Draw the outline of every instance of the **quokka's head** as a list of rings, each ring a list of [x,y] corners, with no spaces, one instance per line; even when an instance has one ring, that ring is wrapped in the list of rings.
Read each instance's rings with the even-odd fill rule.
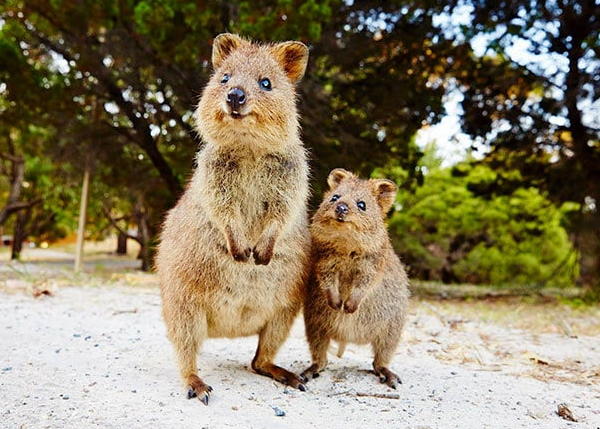
[[[324,199],[313,218],[312,231],[323,239],[344,241],[353,240],[358,240],[366,245],[380,245],[381,239],[387,236],[384,219],[394,203],[397,191],[397,186],[393,181],[386,179],[377,179],[363,180],[347,170],[338,168],[331,171],[328,177],[329,190],[324,194]]]
[[[214,73],[204,90],[195,115],[198,130],[204,139],[219,144],[280,144],[297,135],[298,125],[295,85],[304,75],[308,59],[308,49],[303,43],[291,41],[273,44],[256,44],[233,34],[224,33],[216,37],[213,44],[212,60]]]

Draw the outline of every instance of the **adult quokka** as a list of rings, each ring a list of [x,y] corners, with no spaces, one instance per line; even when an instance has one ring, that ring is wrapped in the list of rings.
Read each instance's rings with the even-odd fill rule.
[[[160,282],[163,315],[169,337],[175,349],[182,378],[189,388],[188,397],[199,397],[206,405],[212,388],[198,376],[197,354],[204,339],[212,337],[237,337],[259,334],[258,347],[252,363],[254,371],[304,391],[303,381],[299,376],[272,363],[276,354],[288,336],[291,326],[301,307],[307,278],[310,240],[307,217],[308,181],[309,171],[305,149],[300,140],[295,85],[304,75],[308,58],[308,48],[300,42],[256,44],[232,34],[221,34],[214,40],[212,58],[214,73],[204,90],[195,113],[196,127],[205,144],[197,155],[197,167],[182,197],[166,217],[156,260],[156,267]]]

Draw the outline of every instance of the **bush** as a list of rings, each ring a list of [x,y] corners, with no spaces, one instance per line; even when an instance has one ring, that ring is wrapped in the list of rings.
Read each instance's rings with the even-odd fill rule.
[[[576,254],[561,223],[564,213],[577,208],[572,206],[559,208],[554,205],[536,188],[518,188],[513,191],[498,193],[491,192],[494,180],[498,180],[497,175],[487,167],[479,165],[475,168],[466,162],[460,165],[460,174],[453,174],[453,169],[431,168],[425,178],[424,184],[413,193],[403,192],[399,194],[399,209],[392,214],[389,224],[394,246],[407,265],[412,276],[426,280],[440,280],[447,282],[498,284],[519,286],[540,287],[545,285],[563,287],[572,285],[577,275]],[[486,189],[482,196],[474,193],[479,189]]]

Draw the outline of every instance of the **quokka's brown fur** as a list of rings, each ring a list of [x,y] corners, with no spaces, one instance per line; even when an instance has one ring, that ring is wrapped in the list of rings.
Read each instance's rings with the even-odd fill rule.
[[[310,241],[306,207],[308,195],[308,168],[305,150],[300,139],[296,105],[295,84],[303,77],[308,59],[307,47],[298,41],[266,45],[256,44],[231,34],[221,34],[214,40],[212,60],[215,71],[204,91],[195,114],[197,128],[205,144],[197,156],[197,167],[183,196],[166,217],[156,260],[167,333],[175,349],[182,378],[189,388],[188,397],[198,396],[206,405],[212,388],[198,376],[196,361],[202,342],[208,337],[234,337],[258,334],[260,341],[251,367],[258,373],[303,390],[302,378],[274,364],[273,359],[288,335],[292,324],[301,307],[307,278]]]
[[[399,343],[409,298],[408,279],[400,261],[393,249],[383,220],[395,200],[397,188],[393,181],[385,179],[362,180],[344,169],[334,169],[328,177],[329,191],[324,195],[324,200],[315,214],[311,226],[313,271],[308,287],[304,308],[305,326],[313,363],[301,375],[306,379],[317,376],[327,363],[327,351],[331,340],[336,340],[340,345],[340,358],[346,343],[371,344],[374,354],[373,369],[381,381],[394,388],[402,381],[388,367]]]

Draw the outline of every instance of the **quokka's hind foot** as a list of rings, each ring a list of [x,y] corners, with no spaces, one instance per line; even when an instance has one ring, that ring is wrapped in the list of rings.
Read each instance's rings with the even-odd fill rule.
[[[188,385],[189,389],[187,395],[188,399],[191,399],[197,397],[200,401],[206,405],[208,405],[209,397],[213,389],[213,388],[202,381],[199,377],[195,375],[188,376]]]
[[[305,383],[311,380],[311,379],[318,378],[320,374],[319,369],[319,365],[316,363],[314,363],[301,373],[300,377],[304,380]]]
[[[254,371],[261,375],[267,376],[286,385],[296,388],[302,391],[306,391],[305,381],[302,377],[292,372],[273,364],[266,364],[259,367],[253,361],[252,367]]]
[[[381,383],[384,383],[395,390],[399,384],[402,384],[402,382],[398,376],[387,367],[380,367],[374,371],[378,377]]]

